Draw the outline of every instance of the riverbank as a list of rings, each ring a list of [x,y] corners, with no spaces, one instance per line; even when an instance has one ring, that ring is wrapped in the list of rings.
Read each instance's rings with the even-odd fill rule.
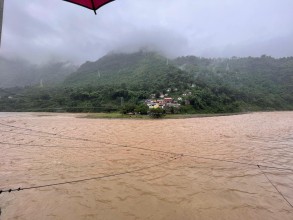
[[[84,118],[97,119],[137,119],[142,120],[142,119],[146,120],[149,119],[153,119],[148,115],[130,115],[118,113],[90,113],[85,116],[84,117]],[[227,116],[236,115],[247,114],[247,112],[242,112],[240,113],[221,113],[215,114],[217,113],[203,114],[167,114],[163,117],[159,119],[184,119],[193,118],[208,117],[212,117]]]

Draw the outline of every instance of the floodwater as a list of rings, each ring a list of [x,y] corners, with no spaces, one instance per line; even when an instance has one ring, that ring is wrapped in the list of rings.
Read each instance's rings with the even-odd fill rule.
[[[235,220],[260,219],[293,220],[293,208],[289,203],[293,204],[293,112],[269,112],[217,117],[162,120],[122,120],[86,119],[74,114],[0,113],[0,189],[5,190],[63,183],[57,185],[0,194],[1,219],[25,219],[29,220],[52,219],[68,220],[83,219],[156,219]],[[68,181],[77,181],[72,183],[63,184]],[[259,169],[256,165],[261,165]]]

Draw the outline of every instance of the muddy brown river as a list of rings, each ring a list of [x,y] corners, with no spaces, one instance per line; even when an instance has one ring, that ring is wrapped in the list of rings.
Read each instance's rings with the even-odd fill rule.
[[[84,219],[99,219],[103,220],[124,219],[209,220],[245,220],[249,219],[270,220],[293,220],[293,176],[293,112],[269,112],[217,117],[161,120],[86,119],[80,114],[12,113],[0,113],[0,190],[16,189],[20,187],[21,191],[4,192],[0,194],[1,220],[12,219],[38,220],[45,219],[75,220]]]

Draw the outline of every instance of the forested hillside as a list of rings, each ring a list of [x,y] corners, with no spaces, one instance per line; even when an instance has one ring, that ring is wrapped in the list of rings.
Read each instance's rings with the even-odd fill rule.
[[[197,84],[201,84],[215,89],[226,88],[233,90],[236,93],[240,93],[244,96],[237,99],[243,99],[247,103],[255,105],[262,108],[291,108],[293,101],[293,57],[276,59],[268,56],[263,55],[263,56],[254,58],[250,57],[246,58],[216,59],[212,59],[200,58],[192,56],[176,58],[173,63],[195,76]]]
[[[143,100],[153,97],[158,98],[163,96],[172,98],[181,104],[180,112],[197,113],[234,112],[268,110],[293,110],[293,57],[276,59],[268,56],[224,59],[211,59],[192,56],[181,57],[171,60],[157,53],[140,51],[132,54],[109,54],[94,62],[87,62],[66,78],[62,85],[39,88],[40,87],[29,87],[21,89],[12,88],[0,91],[0,110],[5,111],[12,111],[16,110],[27,111],[61,108],[67,111],[105,111],[116,110],[128,105],[143,106]]]
[[[156,53],[141,52],[133,53],[134,54],[114,54],[103,57],[95,62],[88,62],[84,64],[74,73],[67,78],[64,83],[66,86],[103,85],[112,85],[126,87],[132,90],[142,90],[150,92],[156,92],[171,87],[176,87],[182,90],[193,82],[193,77],[185,71],[183,71],[174,65],[167,64],[168,59]]]

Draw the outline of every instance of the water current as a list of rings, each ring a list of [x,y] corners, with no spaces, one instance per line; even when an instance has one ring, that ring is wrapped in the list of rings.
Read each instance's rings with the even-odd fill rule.
[[[52,219],[68,220],[81,219],[158,219],[239,220],[255,219],[264,220],[293,220],[293,174],[293,112],[268,112],[216,117],[159,120],[95,119],[84,118],[81,114],[9,113],[0,113],[0,190],[16,189],[20,187],[22,191],[4,192],[0,194],[1,220],[14,219],[25,219],[29,220]]]

